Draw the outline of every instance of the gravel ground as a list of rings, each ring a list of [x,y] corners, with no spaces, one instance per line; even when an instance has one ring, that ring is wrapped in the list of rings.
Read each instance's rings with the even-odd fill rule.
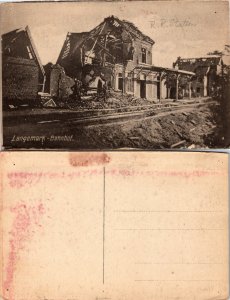
[[[222,129],[217,115],[213,118],[213,108],[205,106],[195,111],[185,111],[181,113],[176,112],[166,116],[157,118],[148,118],[136,121],[130,121],[125,123],[91,126],[82,128],[81,134],[86,142],[85,147],[108,148],[130,148],[153,149],[176,148],[207,148],[218,147],[218,145],[222,143],[223,137],[221,134]]]
[[[134,120],[115,122],[107,124],[89,125],[77,125],[62,123],[64,122],[39,124],[26,121],[21,123],[15,122],[15,124],[4,124],[4,146],[7,148],[27,148],[74,149],[79,150],[90,149],[101,150],[127,148],[150,149],[174,149],[187,148],[191,149],[200,148],[222,148],[226,147],[226,137],[222,126],[223,122],[221,118],[220,107],[217,103],[192,108],[184,108],[179,111],[173,111],[150,117]],[[57,136],[67,136],[72,138],[64,142],[47,138],[42,144],[40,139],[38,142],[12,142],[12,137],[25,136],[30,136],[33,135],[49,137],[52,135]]]

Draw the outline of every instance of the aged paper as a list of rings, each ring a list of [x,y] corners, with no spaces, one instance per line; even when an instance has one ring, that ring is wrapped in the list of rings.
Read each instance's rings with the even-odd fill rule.
[[[3,299],[16,300],[72,300],[109,299],[113,300],[182,299],[228,299],[228,155],[213,153],[152,153],[148,152],[116,153],[83,152],[79,153],[1,153],[1,160],[2,246],[2,268],[1,295]]]
[[[1,146],[5,149],[44,149],[87,150],[154,149],[185,149],[230,148],[230,62],[229,1],[204,0],[180,1],[47,1],[0,4],[0,31],[2,39],[2,89],[3,141]]]

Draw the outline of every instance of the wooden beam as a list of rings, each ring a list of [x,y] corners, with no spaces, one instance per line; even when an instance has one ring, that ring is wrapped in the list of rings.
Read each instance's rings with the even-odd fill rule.
[[[191,99],[191,81],[189,81],[189,99]]]
[[[176,102],[178,100],[179,86],[179,80],[180,74],[177,74],[176,77]]]
[[[102,48],[106,53],[112,57],[116,57],[110,53],[108,49],[103,46],[100,42],[98,42],[98,46]]]
[[[186,140],[181,140],[183,141],[180,141],[170,146],[172,147],[169,148],[175,148],[182,145],[186,143]]]
[[[105,26],[105,21],[103,25],[104,26],[102,26],[100,31],[93,45],[93,46],[89,52],[89,54],[88,56],[89,58],[92,53],[97,43],[99,36],[103,30]],[[87,64],[88,62],[88,57],[86,62]]]
[[[141,67],[139,72],[138,72],[136,76],[138,77],[141,72],[143,68],[144,67]]]

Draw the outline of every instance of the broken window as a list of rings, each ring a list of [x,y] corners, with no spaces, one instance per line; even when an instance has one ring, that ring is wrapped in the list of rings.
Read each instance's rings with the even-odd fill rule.
[[[85,64],[92,64],[93,62],[94,57],[95,59],[95,55],[94,51],[86,51],[85,54]]]
[[[64,50],[62,55],[62,59],[66,58],[69,54],[70,50],[70,41],[68,38],[65,49]]]
[[[133,60],[134,52],[135,52],[135,48],[132,46],[131,46],[128,52],[127,60],[128,59],[129,60]]]
[[[33,55],[32,54],[29,46],[27,46],[28,56],[29,54],[29,59],[33,59]]]
[[[113,24],[115,27],[119,27],[121,25],[115,20],[113,20]]]
[[[6,47],[5,49],[5,53],[6,55],[10,55],[11,54],[11,50],[10,47]]]
[[[146,63],[146,49],[144,48],[141,49],[142,57],[142,63]]]

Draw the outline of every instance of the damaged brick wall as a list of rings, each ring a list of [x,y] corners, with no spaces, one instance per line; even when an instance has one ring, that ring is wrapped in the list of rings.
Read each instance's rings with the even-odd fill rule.
[[[35,100],[37,96],[38,91],[39,77],[39,69],[37,65],[34,60],[21,58],[7,57],[3,57],[2,72],[3,76],[2,81],[3,95],[3,99],[8,101],[15,100]]]
[[[54,65],[51,67],[50,74],[50,89],[49,93],[50,93],[52,97],[56,97],[60,99],[67,99],[72,92],[71,88],[74,84],[74,80],[70,77],[68,77],[65,73],[64,68],[58,65]]]
[[[146,42],[144,42],[140,40],[136,39],[134,43],[134,46],[135,50],[133,60],[135,65],[143,63],[143,62],[142,61],[142,48],[146,49],[146,62],[144,62],[144,63],[152,65],[152,45]]]

